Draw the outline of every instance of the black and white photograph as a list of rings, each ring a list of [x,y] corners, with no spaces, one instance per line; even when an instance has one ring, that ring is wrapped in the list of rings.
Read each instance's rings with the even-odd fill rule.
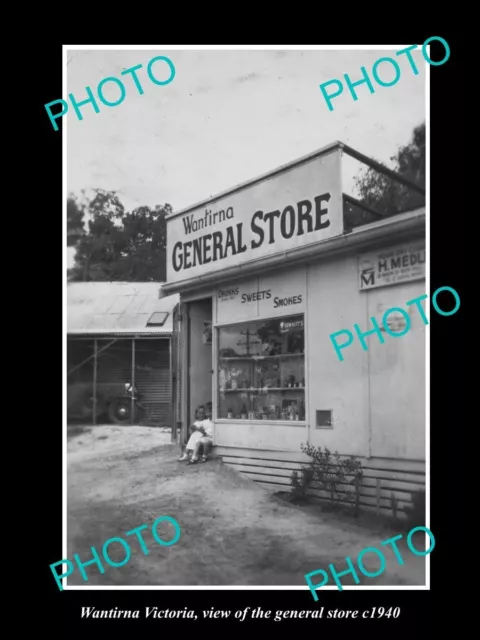
[[[429,473],[429,288],[428,142],[429,137],[428,80],[438,70],[428,62],[430,46],[413,46],[217,46],[168,47],[64,45],[64,104],[46,109],[54,135],[64,135],[66,222],[64,231],[65,325],[65,498],[63,563],[52,569],[61,590],[253,588],[303,590],[314,605],[324,590],[428,590],[431,552]],[[456,305],[456,292],[439,291],[434,304],[449,313]],[[447,55],[437,41],[437,59]]]

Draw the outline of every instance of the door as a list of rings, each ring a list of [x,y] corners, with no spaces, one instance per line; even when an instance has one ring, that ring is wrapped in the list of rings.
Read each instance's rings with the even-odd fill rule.
[[[183,313],[183,307],[182,303],[178,303],[174,308],[172,317],[173,321],[172,334],[172,408],[172,415],[173,419],[172,430],[172,442],[179,444],[182,436],[182,363],[184,338],[182,329]]]

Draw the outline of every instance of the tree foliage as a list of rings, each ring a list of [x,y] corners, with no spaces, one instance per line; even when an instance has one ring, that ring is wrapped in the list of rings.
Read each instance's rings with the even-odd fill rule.
[[[404,211],[412,210],[425,205],[425,196],[399,183],[371,168],[361,171],[355,182],[358,200],[367,206],[384,215],[392,215]],[[400,148],[396,155],[390,158],[391,164],[390,168],[419,186],[425,189],[425,157],[426,137],[425,122],[414,129],[410,143]]]
[[[67,245],[76,247],[75,263],[68,273],[69,281],[121,281],[144,282],[153,281],[164,282],[166,278],[166,227],[165,216],[172,212],[170,204],[158,205],[153,208],[142,206],[127,212],[116,192],[96,189],[93,197],[86,204],[73,194],[69,195],[67,202]],[[383,215],[389,215],[423,206],[425,202],[425,196],[368,167],[355,180],[356,192],[361,203]],[[425,123],[414,129],[410,143],[400,149],[390,160],[392,164],[390,168],[425,189]],[[346,209],[347,226],[354,226],[371,221],[372,216],[349,203]]]
[[[85,231],[84,226],[84,205],[81,204],[75,195],[71,194],[67,199],[67,246],[71,247],[76,245]]]
[[[166,278],[166,229],[165,216],[173,211],[169,204],[153,207],[141,206],[128,213],[116,192],[96,189],[94,196],[85,207],[86,228],[83,234],[77,236],[75,263],[68,275],[70,281],[121,281],[144,282],[153,281],[164,282]]]

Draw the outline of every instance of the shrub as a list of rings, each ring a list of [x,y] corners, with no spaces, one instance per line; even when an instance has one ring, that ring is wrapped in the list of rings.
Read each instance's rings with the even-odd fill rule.
[[[305,500],[308,489],[314,482],[321,489],[328,493],[331,507],[336,502],[353,502],[356,517],[359,511],[360,488],[362,483],[363,473],[361,462],[353,455],[342,459],[338,452],[333,453],[327,448],[316,447],[302,444],[301,449],[312,460],[307,466],[302,465],[301,476],[295,471],[291,474],[292,494],[292,499]],[[339,484],[346,485],[353,485],[353,491],[339,492]],[[346,478],[352,476],[351,481]]]
[[[291,493],[292,501],[301,502],[305,502],[307,499],[307,492],[313,480],[314,473],[312,467],[302,467],[300,473],[293,471],[291,475],[291,484],[293,488]]]

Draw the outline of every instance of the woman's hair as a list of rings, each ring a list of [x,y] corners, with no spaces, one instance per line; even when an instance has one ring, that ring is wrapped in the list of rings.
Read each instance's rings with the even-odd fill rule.
[[[202,411],[204,414],[205,412],[205,407],[204,405],[200,405],[196,408],[195,413],[195,418],[197,418],[199,412]]]

